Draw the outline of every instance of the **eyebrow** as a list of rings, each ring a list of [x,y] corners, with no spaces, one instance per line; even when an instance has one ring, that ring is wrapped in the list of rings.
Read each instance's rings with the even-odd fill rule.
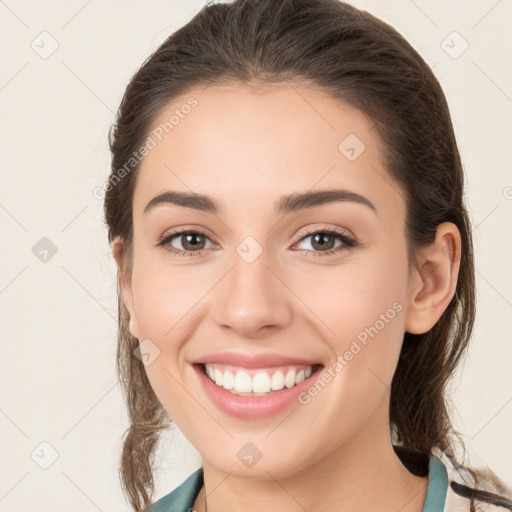
[[[321,205],[337,202],[353,202],[361,204],[371,209],[378,215],[377,209],[371,201],[365,197],[357,193],[344,189],[325,189],[327,190],[310,191],[302,193],[295,193],[283,196],[273,204],[277,214],[285,214],[302,210]],[[144,209],[144,213],[146,213],[158,205],[169,204],[217,214],[223,211],[222,205],[214,199],[203,194],[174,191],[169,190],[162,193],[151,199]]]

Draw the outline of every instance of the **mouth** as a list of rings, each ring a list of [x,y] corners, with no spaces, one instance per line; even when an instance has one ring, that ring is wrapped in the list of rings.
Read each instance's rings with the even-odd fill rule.
[[[208,400],[220,411],[230,416],[246,420],[253,420],[267,418],[285,411],[293,405],[303,407],[299,399],[302,393],[306,391],[318,377],[324,366],[323,364],[295,364],[257,368],[237,366],[211,362],[209,363],[193,363],[192,366],[199,380],[203,391]]]
[[[209,380],[230,393],[235,395],[249,397],[263,397],[278,393],[284,390],[294,388],[318,372],[324,366],[320,364],[300,365],[291,365],[263,368],[245,368],[233,365],[214,363],[197,363],[197,367]]]

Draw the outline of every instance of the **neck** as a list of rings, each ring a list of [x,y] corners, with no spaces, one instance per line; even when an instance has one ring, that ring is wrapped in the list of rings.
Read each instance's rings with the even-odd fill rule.
[[[269,475],[269,479],[253,479],[234,476],[218,469],[203,459],[204,485],[194,505],[198,512],[237,512],[241,510],[248,512],[261,512],[262,508],[290,512],[326,512],[330,511],[343,512],[361,511],[386,512],[393,510],[404,512],[422,512],[429,477],[418,477],[409,472],[394,452],[388,429],[367,428],[361,431],[345,444],[332,451],[325,457],[313,463],[304,470],[278,480]]]

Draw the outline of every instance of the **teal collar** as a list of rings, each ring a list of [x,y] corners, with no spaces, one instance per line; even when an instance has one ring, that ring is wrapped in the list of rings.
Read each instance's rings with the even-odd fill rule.
[[[443,512],[444,510],[447,493],[448,483],[447,471],[443,463],[437,457],[430,453],[429,462],[429,473],[427,493],[424,505],[422,512]]]
[[[201,467],[194,472],[180,485],[169,494],[166,495],[153,504],[146,512],[189,512],[193,507],[196,498],[203,484],[203,468]]]

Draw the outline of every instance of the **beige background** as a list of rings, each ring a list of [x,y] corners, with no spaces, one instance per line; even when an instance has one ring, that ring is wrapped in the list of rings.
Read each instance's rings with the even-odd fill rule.
[[[116,311],[115,270],[102,220],[102,202],[93,196],[92,189],[103,184],[109,172],[107,133],[127,82],[140,64],[168,35],[190,19],[204,5],[200,0],[130,1],[45,1],[6,0],[0,2],[1,65],[0,69],[1,153],[0,224],[1,231],[0,308],[2,355],[0,362],[0,511],[71,510],[76,512],[130,510],[121,493],[117,470],[120,445],[127,420],[115,374]],[[441,81],[449,102],[469,184],[468,204],[473,222],[477,263],[478,315],[473,344],[462,375],[455,380],[456,427],[465,434],[474,464],[487,463],[512,483],[512,339],[510,333],[512,311],[511,232],[512,204],[511,145],[512,73],[510,64],[512,0],[351,0],[354,5],[366,9],[396,27],[425,58]],[[159,456],[158,497],[169,492],[200,464],[199,456],[178,431],[174,442],[167,436]],[[44,263],[32,251],[50,250]],[[43,237],[48,238],[58,252],[52,253]],[[470,46],[456,58],[466,43]]]

